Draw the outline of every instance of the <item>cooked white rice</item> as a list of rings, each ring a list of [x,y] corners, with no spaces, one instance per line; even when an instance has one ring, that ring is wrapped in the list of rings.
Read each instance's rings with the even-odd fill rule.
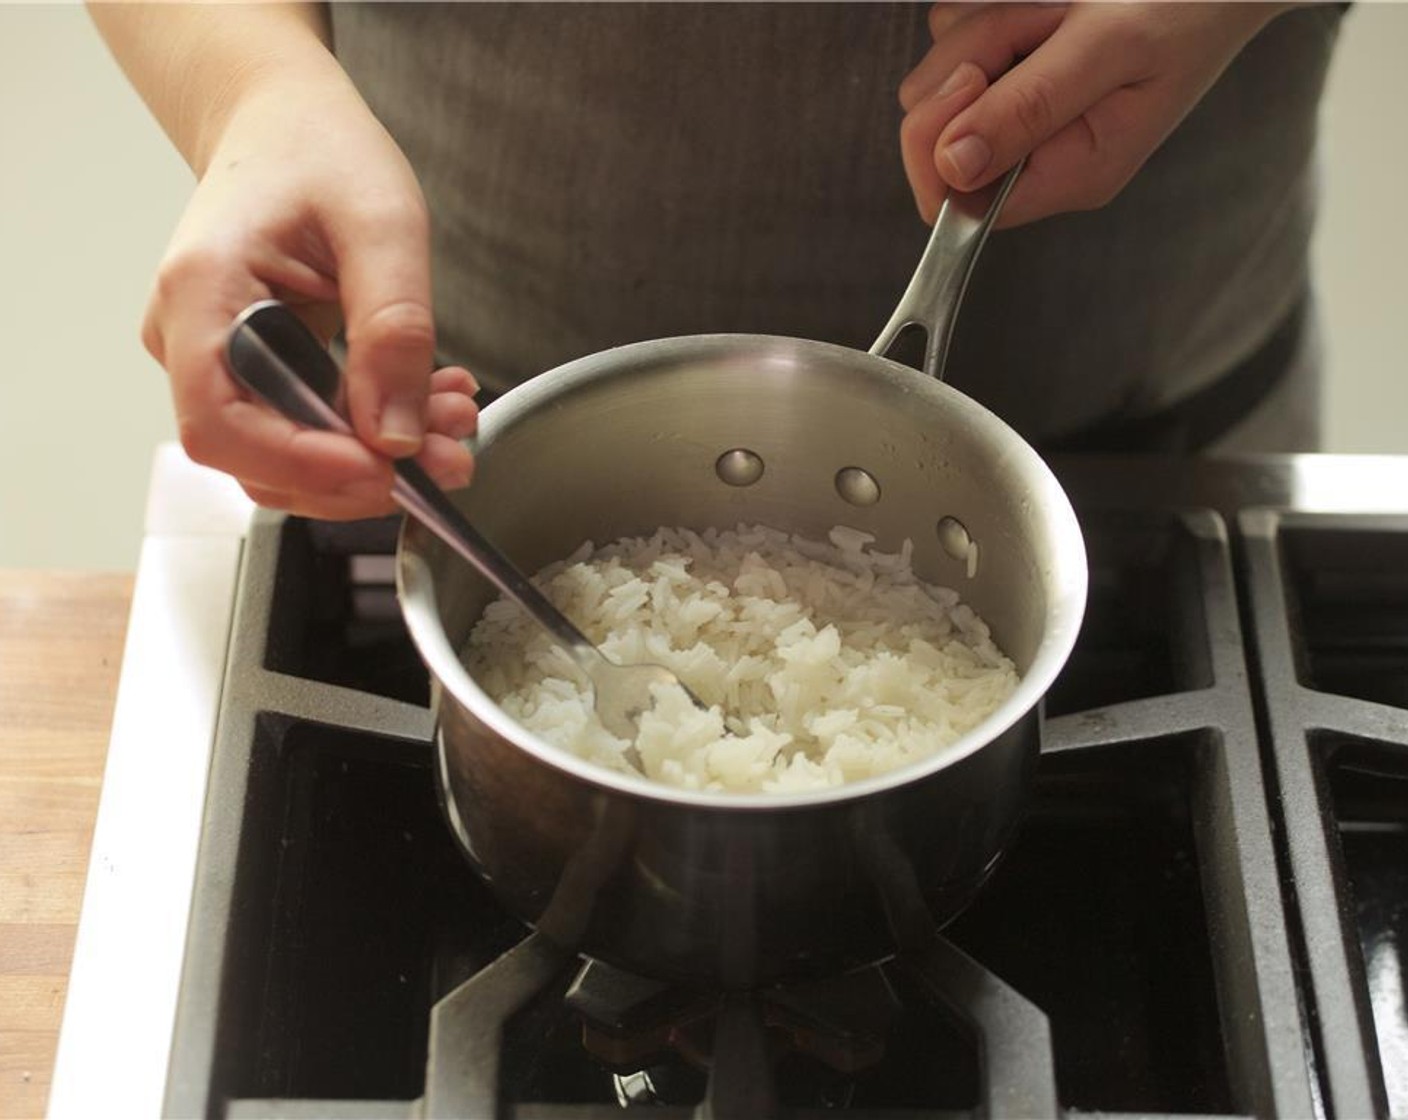
[[[609,656],[620,663],[655,662],[671,669],[710,709],[698,710],[679,689],[658,690],[655,709],[642,717],[635,746],[647,777],[683,788],[737,792],[814,790],[885,772],[939,751],[985,719],[1013,691],[1018,679],[1013,663],[996,647],[983,621],[952,591],[923,583],[912,572],[909,540],[898,555],[868,550],[874,537],[850,528],[834,528],[828,545],[760,526],[739,526],[735,531],[662,529],[649,539],[626,539],[595,550],[590,543],[538,574],[534,582]],[[591,690],[575,667],[514,604],[501,600],[490,605],[471,634],[464,661],[479,684],[514,720],[551,743],[615,771],[636,771],[627,754],[630,744],[606,732],[593,710]]]

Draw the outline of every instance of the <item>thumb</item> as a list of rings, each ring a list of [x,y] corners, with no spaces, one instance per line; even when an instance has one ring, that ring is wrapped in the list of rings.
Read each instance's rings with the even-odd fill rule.
[[[354,428],[362,440],[386,455],[399,458],[415,454],[423,443],[435,344],[429,270],[429,231],[423,203],[418,198],[397,208],[394,214],[367,215],[341,231],[334,245],[338,258],[338,276],[348,343],[346,370],[348,403]]]

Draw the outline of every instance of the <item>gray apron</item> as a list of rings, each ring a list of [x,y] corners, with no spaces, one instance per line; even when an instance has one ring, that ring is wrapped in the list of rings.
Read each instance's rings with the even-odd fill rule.
[[[331,5],[337,55],[420,176],[432,216],[434,306],[444,359],[466,364],[492,394],[575,357],[639,339],[712,332],[772,332],[868,348],[912,270],[926,237],[902,172],[897,85],[930,45],[923,6],[880,4],[338,4]],[[978,267],[954,341],[948,378],[1036,442],[1080,446],[1084,433],[1107,433],[1129,420],[1157,418],[1227,379],[1262,352],[1296,307],[1306,316],[1317,107],[1340,16],[1339,7],[1310,7],[1273,19],[1114,202],[1099,211],[1061,216],[993,236]],[[1210,445],[1290,386],[1294,399],[1284,418],[1253,427],[1262,450],[1314,447],[1317,375],[1307,328],[1293,351],[1298,377],[1272,379],[1249,405],[1237,393],[1203,411],[1240,410],[1198,430],[1198,446]]]

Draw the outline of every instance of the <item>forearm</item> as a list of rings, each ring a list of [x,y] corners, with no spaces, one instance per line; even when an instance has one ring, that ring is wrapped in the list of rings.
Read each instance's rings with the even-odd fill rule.
[[[229,118],[247,96],[274,83],[311,88],[318,85],[347,83],[331,52],[327,12],[323,4],[305,3],[238,5],[170,3],[140,4],[91,2],[90,14],[119,64],[181,154],[199,177],[203,172]]]

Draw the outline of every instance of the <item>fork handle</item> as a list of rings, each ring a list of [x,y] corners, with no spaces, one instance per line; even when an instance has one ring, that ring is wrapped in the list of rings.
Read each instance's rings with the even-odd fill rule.
[[[393,499],[473,566],[502,592],[515,601],[540,625],[547,629],[558,643],[565,646],[584,669],[599,659],[598,651],[585,635],[543,595],[541,591],[470,523],[444,492],[412,458],[402,458],[394,462],[396,476],[392,490]]]
[[[333,358],[303,323],[279,300],[264,300],[250,306],[235,319],[228,336],[225,356],[233,377],[249,391],[297,424],[358,438],[339,408],[341,372]],[[593,644],[509,559],[478,531],[420,465],[409,457],[395,460],[392,497],[406,512],[422,523],[506,595],[514,600],[587,670],[601,657]]]

